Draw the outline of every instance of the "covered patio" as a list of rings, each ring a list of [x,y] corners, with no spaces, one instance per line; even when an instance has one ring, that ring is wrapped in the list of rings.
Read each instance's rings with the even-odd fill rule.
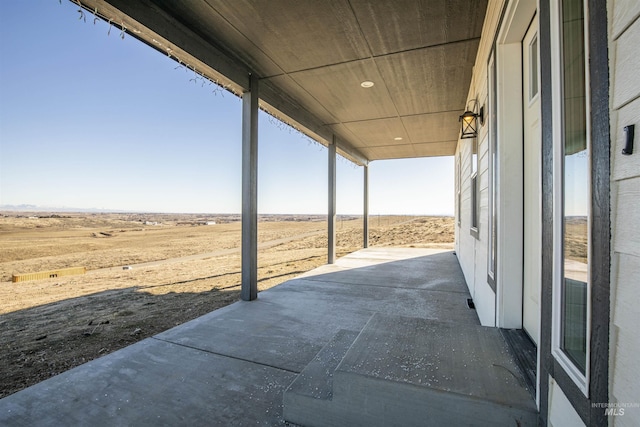
[[[470,103],[469,90],[487,8],[487,0],[474,1],[452,0],[381,2],[342,0],[323,2],[228,0],[221,1],[193,0],[179,2],[160,0],[74,0],[82,16],[89,14],[143,42],[194,74],[194,79],[207,81],[242,98],[242,299],[248,301],[257,298],[258,131],[258,113],[262,110],[309,138],[328,148],[327,170],[328,264],[334,263],[336,256],[336,156],[341,156],[363,168],[363,247],[368,247],[368,166],[371,161],[455,155],[460,131],[459,116],[471,107],[478,114],[478,103]]]
[[[288,423],[307,425],[424,425],[467,424],[536,425],[537,413],[535,401],[511,350],[497,328],[480,327],[476,312],[467,305],[469,294],[455,254],[448,250],[403,248],[372,248],[358,251],[264,292],[254,302],[241,301],[91,362],[0,400],[0,425],[282,425]]]
[[[455,253],[432,249],[368,248],[368,164],[377,160],[455,155],[460,131],[459,118],[477,94],[469,94],[488,1],[440,0],[429,2],[369,2],[345,0],[326,2],[248,1],[78,0],[79,7],[167,55],[185,68],[242,98],[242,300],[236,303],[50,379],[0,401],[0,424],[19,425],[279,425],[287,423],[306,425],[537,425],[535,395],[501,330],[481,326]],[[257,295],[257,164],[259,108],[328,148],[328,264]],[[336,158],[338,154],[364,168],[364,249],[336,260]]]

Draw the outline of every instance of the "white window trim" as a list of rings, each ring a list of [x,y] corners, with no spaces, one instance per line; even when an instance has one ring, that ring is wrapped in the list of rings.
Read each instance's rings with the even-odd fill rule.
[[[506,3],[503,20],[496,41],[496,82],[496,107],[497,121],[496,125],[498,153],[497,198],[497,209],[499,216],[497,227],[498,236],[497,245],[498,251],[496,263],[496,326],[504,328],[522,328],[523,278],[523,205],[522,201],[523,173],[522,161],[523,157],[523,124],[522,71],[522,39],[536,11],[537,2],[529,0],[512,0]],[[538,382],[542,381],[538,375]]]
[[[563,127],[562,100],[560,95],[553,97],[553,139],[554,143],[553,152],[553,248],[554,254],[553,258],[552,331],[552,355],[587,398],[589,393],[591,328],[591,272],[588,268],[587,289],[586,361],[585,373],[583,374],[561,348],[562,326],[562,307],[563,259],[562,239],[563,235]],[[552,94],[562,94],[562,49],[560,33],[561,21],[560,4],[558,0],[553,0],[550,10],[551,24],[550,32],[551,40]],[[588,45],[588,4],[583,0],[585,17],[585,79],[586,95],[585,102],[590,105],[588,61],[589,56]],[[590,132],[591,124],[588,112],[586,119],[587,129],[587,151],[590,157]],[[588,215],[589,221],[588,228],[589,232],[588,241],[591,242],[590,229],[591,215],[589,211]],[[591,170],[588,174],[589,183],[591,180]],[[586,199],[591,201],[591,191]]]
[[[530,107],[533,103],[537,101],[540,96],[541,87],[540,74],[540,53],[539,32],[537,29],[535,35],[532,39],[527,49],[527,53],[530,57],[529,61],[531,62],[532,45],[535,40],[536,44],[536,48],[537,62],[536,64],[538,68],[535,77],[537,81],[537,92],[532,98],[528,99],[528,106]],[[529,94],[532,90],[532,81],[531,70],[531,65],[527,71],[530,74],[529,79]]]

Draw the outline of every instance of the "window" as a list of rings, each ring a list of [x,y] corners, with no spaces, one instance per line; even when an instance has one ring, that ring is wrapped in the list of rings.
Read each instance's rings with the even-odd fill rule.
[[[488,80],[487,84],[488,92],[487,114],[489,142],[488,151],[488,194],[489,202],[488,240],[488,283],[495,289],[495,277],[497,253],[497,193],[496,189],[497,183],[497,133],[496,100],[496,67],[494,58],[495,54],[491,53],[488,64]]]
[[[457,200],[457,223],[460,228],[461,225],[461,185],[462,187],[461,175],[462,163],[461,165],[462,157],[461,152],[459,152],[457,157],[456,166],[456,178]]]
[[[471,165],[471,233],[475,238],[479,238],[478,227],[478,202],[479,204],[478,195],[478,146],[477,137],[471,139],[472,152]]]
[[[537,96],[538,92],[538,59],[539,55],[538,48],[538,39],[536,35],[532,40],[529,46],[529,59],[530,57],[529,66],[529,101],[531,101]]]
[[[471,172],[472,176],[477,174],[478,164],[477,166],[478,160],[478,150],[477,137],[476,137],[472,139],[472,155],[471,168]]]
[[[589,124],[587,116],[587,80],[586,69],[584,0],[562,0],[559,12],[559,42],[561,47],[559,53],[560,114],[559,121],[563,125],[559,131],[561,141],[554,156],[554,174],[556,222],[560,225],[555,231],[554,246],[559,260],[555,267],[554,294],[554,354],[561,365],[586,394],[587,388],[589,350],[590,297],[589,266],[590,238],[589,234],[591,193],[590,158]]]
[[[471,208],[472,216],[471,223],[472,231],[475,231],[477,234],[478,224],[478,212],[477,205],[478,207],[477,192],[477,172],[471,177],[471,201],[472,205]]]
[[[584,375],[586,364],[587,332],[586,328],[587,322],[588,223],[589,173],[586,109],[584,22],[583,0],[564,0],[562,11],[562,36],[563,92],[563,121],[564,125],[563,140],[564,157],[563,192],[563,279],[562,303],[563,307],[561,347]]]

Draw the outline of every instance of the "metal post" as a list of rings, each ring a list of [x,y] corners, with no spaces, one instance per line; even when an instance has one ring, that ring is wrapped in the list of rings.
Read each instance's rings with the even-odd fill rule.
[[[242,223],[242,228],[241,269],[242,273],[241,296],[242,300],[249,301],[257,299],[257,171],[258,141],[258,79],[253,73],[250,77],[250,90],[242,94]]]
[[[363,212],[363,247],[368,249],[369,243],[369,216],[368,209],[369,211],[368,188],[368,166],[366,163],[363,167],[363,186],[364,190],[363,199],[363,203],[364,207]]]
[[[336,138],[334,134],[332,142],[328,147],[328,264],[335,264],[336,242],[336,231],[335,227],[336,219],[336,142]]]

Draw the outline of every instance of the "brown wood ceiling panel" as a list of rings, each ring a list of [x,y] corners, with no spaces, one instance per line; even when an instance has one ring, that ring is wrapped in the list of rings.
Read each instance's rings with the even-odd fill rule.
[[[261,82],[267,82],[286,94],[319,118],[324,123],[336,123],[338,120],[323,106],[288,75],[280,75],[261,80]]]
[[[286,72],[291,72],[370,57],[370,52],[351,8],[347,0],[334,0],[322,1],[306,0],[293,2],[289,0],[207,0],[207,3],[229,22],[235,28]]]
[[[346,122],[398,116],[395,108],[382,79],[372,59],[368,59],[289,74],[293,79],[341,122]],[[366,79],[374,82],[375,86],[368,88],[361,88],[360,83]]]
[[[386,147],[371,147],[361,148],[361,151],[371,160],[395,159],[402,158],[412,158],[417,157],[414,149],[412,144],[406,144],[405,145],[401,145]]]
[[[370,160],[453,154],[459,131],[458,117],[464,109],[486,8],[487,0],[403,0],[385,1],[353,0],[181,0],[146,0],[212,46],[227,53],[229,60],[260,75],[269,104],[277,116],[279,105],[285,117],[295,125],[297,121],[328,142],[334,134],[346,144],[360,149]],[[366,79],[376,84],[367,90],[359,85]]]
[[[374,56],[381,55],[468,39],[480,37],[486,8],[487,0],[399,0],[389,1],[349,0]]]
[[[454,140],[455,141],[439,142],[420,144],[414,144],[413,146],[416,157],[448,156],[455,155],[456,146],[458,141]]]
[[[210,6],[202,0],[155,0],[165,11],[180,20],[185,25],[213,45],[235,57],[239,57],[250,68],[262,76],[282,74],[282,69],[263,52],[249,39],[232,26]]]
[[[340,123],[332,124],[327,127],[337,136],[346,141],[350,141],[351,145],[359,150],[361,146],[363,147],[367,145],[348,129],[345,125]]]
[[[353,122],[343,124],[363,142],[365,146],[372,147],[382,146],[403,145],[411,142],[399,117],[391,118]],[[394,140],[398,137],[403,140]]]
[[[428,142],[448,141],[458,139],[460,130],[459,117],[463,110],[450,112],[434,113],[402,117],[402,121],[407,132],[413,144]]]
[[[464,108],[470,83],[478,45],[478,40],[471,40],[417,50],[375,58],[376,62],[398,111],[401,116],[446,111],[456,111]]]

